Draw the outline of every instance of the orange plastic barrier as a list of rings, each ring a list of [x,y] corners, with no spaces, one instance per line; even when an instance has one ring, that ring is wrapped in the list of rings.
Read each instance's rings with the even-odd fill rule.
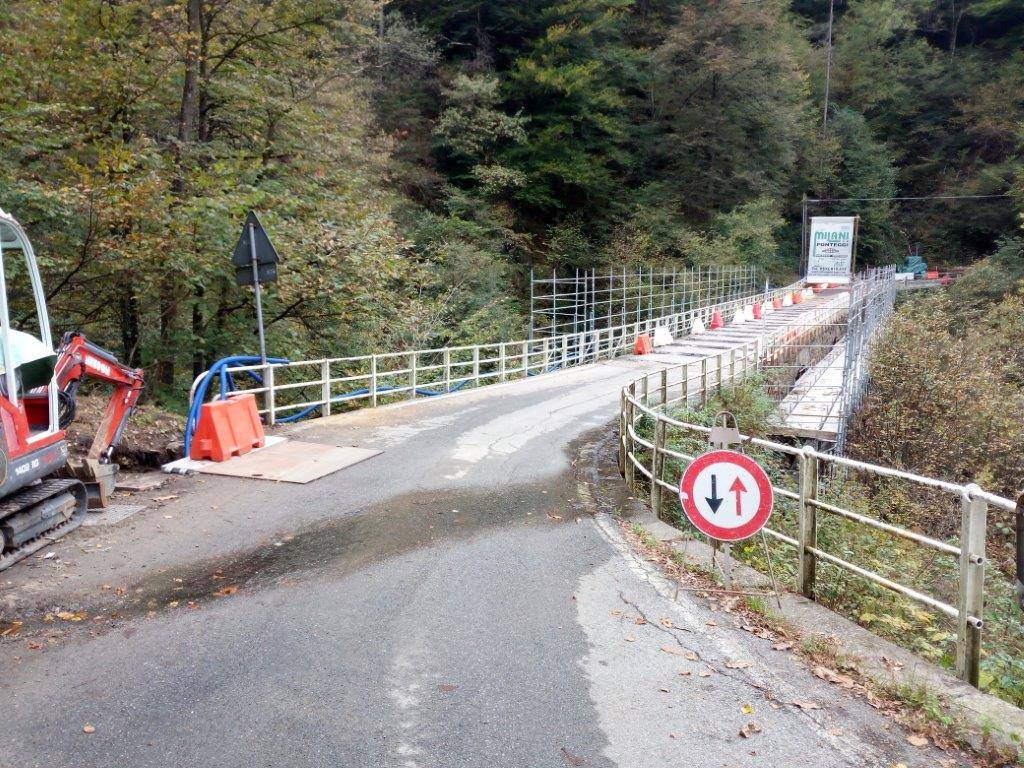
[[[783,307],[783,302],[781,298],[775,298],[772,302],[773,309],[777,310],[781,310]]]
[[[641,334],[637,339],[634,348],[634,354],[638,355],[642,355],[650,353],[653,351],[653,345],[651,337],[647,334]]]
[[[203,404],[191,443],[190,458],[199,460],[206,459],[221,462],[235,456],[243,455],[265,445],[265,434],[257,410],[255,396],[251,394],[239,394],[226,399]]]
[[[720,312],[721,311],[714,311],[712,317],[711,321],[708,329],[713,330],[718,329],[724,327],[724,321]]]
[[[794,291],[792,294],[792,303],[795,305],[801,303],[803,300],[803,296],[802,291]]]
[[[940,273],[937,271],[925,271],[925,278],[930,280],[939,279]]]

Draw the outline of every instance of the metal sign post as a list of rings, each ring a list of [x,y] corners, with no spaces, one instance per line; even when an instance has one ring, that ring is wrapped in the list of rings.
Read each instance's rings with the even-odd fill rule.
[[[232,262],[236,270],[236,284],[240,286],[253,285],[254,291],[261,361],[266,365],[267,358],[262,306],[261,284],[275,281],[277,277],[277,267],[279,257],[265,230],[254,211],[250,211],[247,216],[242,233],[235,247],[232,258]]]

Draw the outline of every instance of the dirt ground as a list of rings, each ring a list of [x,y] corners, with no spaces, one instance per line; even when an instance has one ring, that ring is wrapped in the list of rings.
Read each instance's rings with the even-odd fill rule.
[[[115,453],[115,461],[124,468],[154,468],[181,456],[185,417],[159,409],[151,404],[140,405],[129,419],[122,441]],[[84,456],[92,441],[108,400],[105,393],[97,392],[79,396],[75,420],[68,430],[69,440],[73,453]]]

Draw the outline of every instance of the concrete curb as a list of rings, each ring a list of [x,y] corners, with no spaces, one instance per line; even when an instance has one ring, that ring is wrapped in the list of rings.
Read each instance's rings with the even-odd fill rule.
[[[780,597],[782,607],[781,612],[774,601],[765,600],[769,616],[791,626],[806,638],[816,636],[834,638],[843,653],[855,660],[859,669],[872,680],[881,685],[908,685],[925,688],[937,694],[978,733],[971,736],[975,747],[983,747],[986,737],[989,744],[1017,751],[1024,742],[1024,711],[994,696],[982,692],[963,682],[947,671],[880,637],[825,607],[800,595],[782,591]],[[656,539],[682,552],[687,562],[706,570],[711,570],[713,549],[701,541],[686,538],[681,531],[646,512],[629,520],[641,526]],[[740,562],[734,561],[732,572],[735,587],[741,589],[772,589],[768,577]]]

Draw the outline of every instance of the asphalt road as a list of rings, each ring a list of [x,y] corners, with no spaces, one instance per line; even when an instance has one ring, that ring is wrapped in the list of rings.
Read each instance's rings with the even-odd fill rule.
[[[685,593],[674,603],[656,573],[623,544],[610,517],[592,514],[595,491],[580,480],[579,448],[607,433],[622,385],[654,362],[629,358],[451,398],[312,421],[294,431],[301,439],[382,449],[376,458],[305,486],[211,477],[179,480],[156,495],[178,495],[112,529],[81,529],[55,548],[59,557],[22,564],[3,574],[5,616],[25,621],[22,634],[0,646],[0,766],[344,766],[817,766],[935,766],[942,755],[908,745],[903,731],[867,703],[811,676],[797,661]],[[54,610],[84,611],[82,621],[43,622],[43,614]],[[744,739],[738,732],[750,721],[761,730]]]

